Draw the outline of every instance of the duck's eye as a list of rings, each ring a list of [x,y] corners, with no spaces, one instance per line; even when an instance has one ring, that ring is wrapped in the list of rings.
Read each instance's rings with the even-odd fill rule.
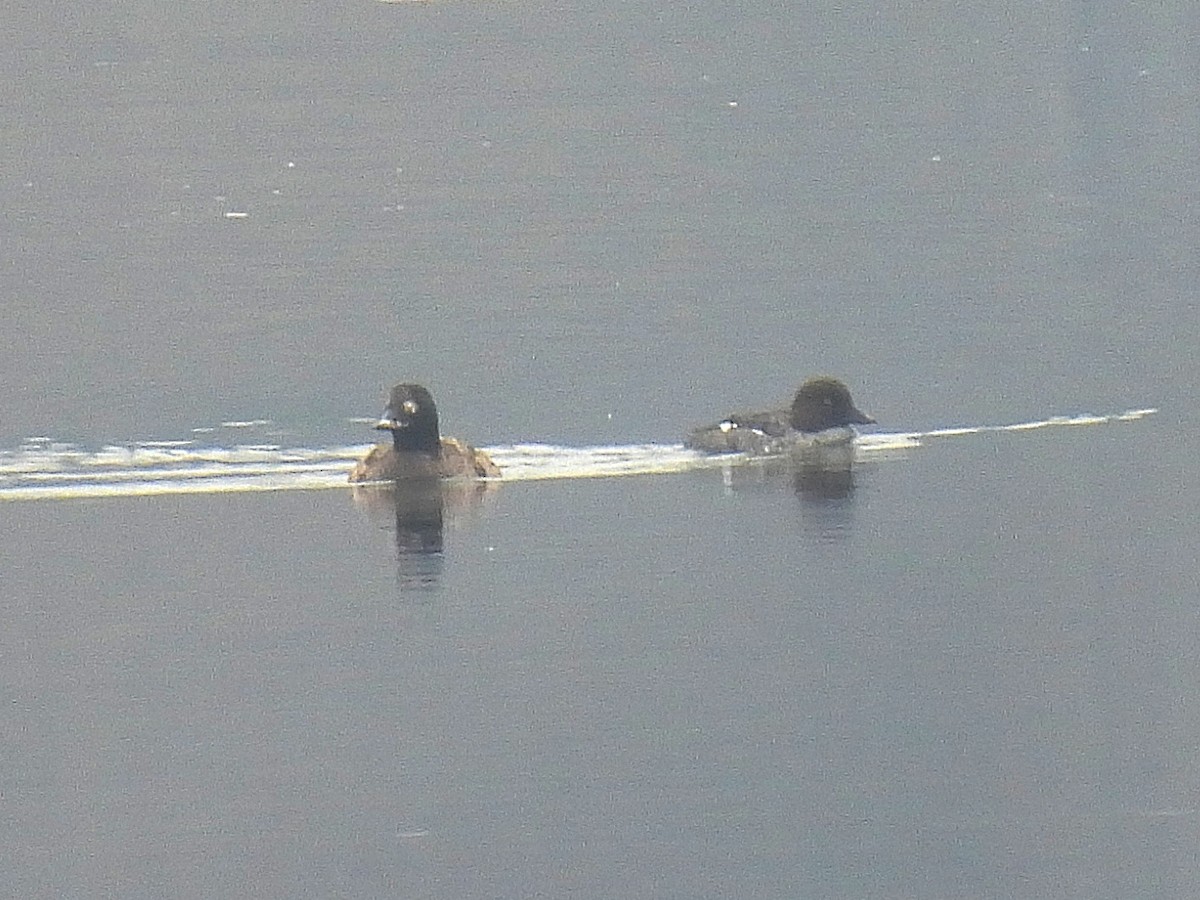
[[[723,433],[727,433],[737,427],[736,423],[727,420],[719,423],[718,427]]]
[[[402,410],[409,415],[415,414],[418,408],[418,404],[412,400],[405,400],[401,405]]]

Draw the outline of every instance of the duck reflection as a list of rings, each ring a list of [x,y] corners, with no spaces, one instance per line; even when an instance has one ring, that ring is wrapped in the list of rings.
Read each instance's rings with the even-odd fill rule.
[[[785,460],[792,477],[793,490],[801,500],[815,502],[846,500],[852,495],[854,488],[853,466],[855,450],[852,444],[799,450]]]
[[[821,460],[792,455],[747,463],[732,463],[722,468],[726,491],[732,493],[776,493],[789,488],[799,502],[800,513],[795,524],[806,539],[816,544],[841,543],[852,534],[855,483],[853,468],[849,465],[831,465],[828,458]]]
[[[382,527],[394,527],[395,543],[400,580],[406,588],[428,589],[437,586],[441,576],[444,559],[444,531],[446,524],[472,520],[482,507],[485,498],[496,485],[480,481],[450,481],[435,477],[420,477],[351,487],[355,504]]]
[[[816,452],[811,449],[802,450],[758,462],[730,465],[724,468],[724,478],[727,488],[734,490],[756,489],[789,482],[796,496],[806,504],[823,505],[839,501],[849,501],[852,497],[855,485],[853,468],[854,450],[851,445],[840,447],[825,447]]]

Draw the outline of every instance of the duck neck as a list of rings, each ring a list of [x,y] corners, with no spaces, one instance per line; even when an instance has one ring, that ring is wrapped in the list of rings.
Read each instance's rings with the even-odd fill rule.
[[[392,429],[392,433],[394,449],[398,452],[405,453],[421,453],[431,455],[437,455],[440,451],[440,439],[436,424],[431,428],[418,425],[414,427]]]

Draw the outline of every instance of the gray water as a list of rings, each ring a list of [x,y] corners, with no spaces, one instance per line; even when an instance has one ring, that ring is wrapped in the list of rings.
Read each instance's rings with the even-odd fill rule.
[[[670,467],[671,473],[521,480],[420,499],[398,513],[391,498],[340,488],[85,496],[0,502],[0,680],[4,693],[0,892],[13,896],[776,897],[1180,897],[1194,890],[1200,812],[1195,601],[1197,272],[1200,117],[1195,12],[1187,4],[1141,9],[1106,2],[1023,9],[957,4],[901,12],[804,4],[541,6],[490,1],[7,6],[0,69],[0,285],[5,333],[0,450],[140,447],[148,441],[242,453],[225,423],[266,422],[251,441],[330,457],[372,439],[366,424],[394,380],[421,380],[435,391],[446,430],[487,447],[673,447],[686,430],[743,406],[781,403],[807,374],[837,373],[888,433],[968,426],[968,432],[860,458],[850,481],[814,484],[776,466]],[[979,433],[978,427],[1155,407],[1156,415],[1073,427]]]

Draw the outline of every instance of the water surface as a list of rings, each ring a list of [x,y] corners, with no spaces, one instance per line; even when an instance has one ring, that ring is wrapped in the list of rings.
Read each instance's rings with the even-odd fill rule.
[[[1077,3],[1014,11],[976,5],[910,10],[795,4],[562,6],[512,2],[213,4],[182,8],[140,1],[56,9],[11,5],[0,67],[4,419],[0,422],[0,673],[6,709],[0,892],[16,896],[791,897],[1183,897],[1197,881],[1196,647],[1197,373],[1197,84],[1192,7]],[[781,404],[808,374],[838,374],[879,422],[847,478],[699,459],[678,446],[687,429],[741,408]],[[432,387],[446,432],[494,450],[510,470],[505,482],[400,498],[343,485],[390,385],[406,379]]]

